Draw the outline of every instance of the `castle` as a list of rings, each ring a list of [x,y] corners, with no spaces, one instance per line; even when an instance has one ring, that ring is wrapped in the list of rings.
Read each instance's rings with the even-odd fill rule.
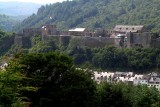
[[[127,25],[118,25],[113,28],[113,30],[107,31],[109,30],[99,29],[101,28],[94,30],[96,31],[90,31],[84,28],[79,28],[71,29],[67,31],[58,31],[56,25],[45,25],[40,28],[33,28],[25,29],[20,33],[18,33],[15,37],[15,43],[20,46],[24,48],[28,48],[32,46],[30,39],[30,37],[36,35],[40,35],[42,36],[42,40],[44,40],[52,38],[57,38],[59,45],[65,45],[69,44],[69,41],[74,39],[78,39],[78,43],[77,44],[81,46],[96,47],[103,47],[107,45],[112,45],[121,48],[132,48],[138,45],[143,47],[145,48],[152,47],[156,47],[156,48],[160,47],[160,39],[156,33],[152,33],[147,31],[143,25],[133,26],[132,24],[131,26]]]

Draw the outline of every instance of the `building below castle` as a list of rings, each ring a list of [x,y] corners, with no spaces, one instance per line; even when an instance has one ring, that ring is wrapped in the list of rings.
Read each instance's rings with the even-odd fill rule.
[[[149,87],[154,87],[158,89],[160,92],[160,74],[155,72],[152,72],[148,74],[136,74],[132,72],[117,72],[119,71],[115,72],[100,72],[94,71],[94,74],[93,79],[99,84],[100,82],[104,82],[117,83],[121,82],[132,85],[145,85]]]

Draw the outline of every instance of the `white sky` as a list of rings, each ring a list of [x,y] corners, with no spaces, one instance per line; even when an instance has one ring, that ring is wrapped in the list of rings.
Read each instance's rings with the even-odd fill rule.
[[[10,1],[14,1],[25,2],[38,3],[42,4],[53,3],[59,2],[66,1],[66,0],[0,0],[0,2],[3,1],[2,2],[6,1],[4,2]]]

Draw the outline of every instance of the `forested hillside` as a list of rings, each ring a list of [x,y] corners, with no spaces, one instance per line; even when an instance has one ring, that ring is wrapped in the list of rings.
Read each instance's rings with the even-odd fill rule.
[[[36,13],[38,9],[38,8],[42,5],[33,3],[19,2],[1,2],[0,0],[0,29],[7,31],[12,31],[13,27],[19,23],[23,21],[21,20],[23,20],[34,13]]]
[[[91,29],[102,27],[105,28],[111,28],[118,24],[128,24],[145,25],[148,29],[153,31],[154,32],[160,31],[159,29],[160,25],[160,16],[159,18],[160,12],[160,4],[159,0],[73,0],[71,1],[64,1],[66,2],[52,4],[40,7],[37,13],[32,15],[23,21],[21,24],[17,25],[16,29],[14,30],[20,30],[24,28],[31,27],[39,27],[44,24],[50,23],[51,24],[55,24],[62,30],[75,27],[85,27]]]
[[[18,17],[9,16],[5,15],[1,15],[0,13],[0,29],[7,31],[12,31],[12,30],[14,26],[22,21],[20,17],[18,21]]]

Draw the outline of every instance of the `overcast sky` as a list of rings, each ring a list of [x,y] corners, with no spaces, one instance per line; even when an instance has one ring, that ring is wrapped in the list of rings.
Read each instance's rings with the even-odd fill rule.
[[[65,1],[67,0],[0,0],[0,3],[2,1],[6,1],[4,2],[9,1],[15,1],[26,2],[39,3],[41,4],[52,3]]]

